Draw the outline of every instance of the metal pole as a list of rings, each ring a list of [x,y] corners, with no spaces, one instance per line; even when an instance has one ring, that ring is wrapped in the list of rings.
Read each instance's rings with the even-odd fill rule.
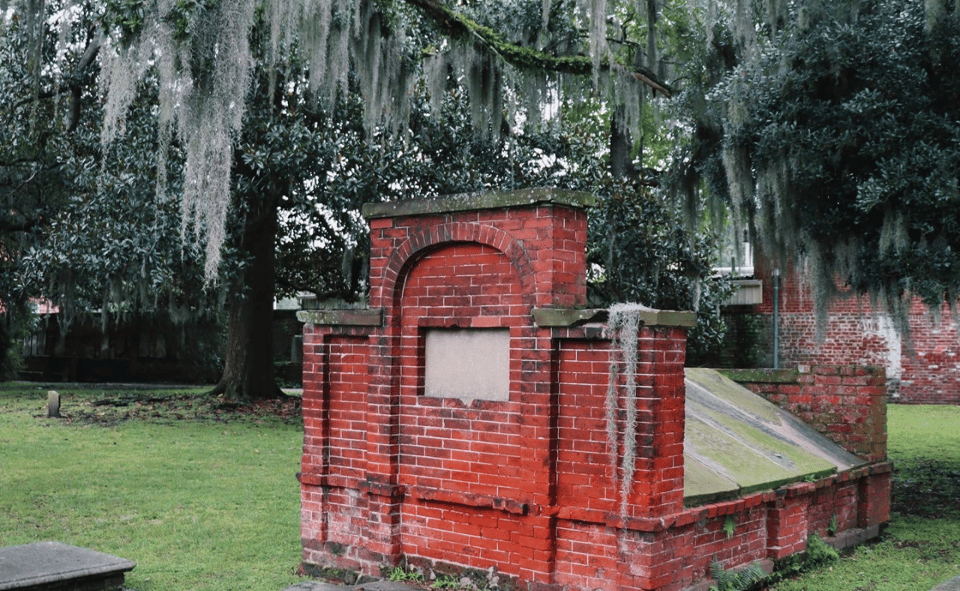
[[[773,369],[779,369],[779,275],[780,277],[779,269],[774,269],[772,274],[773,284]]]

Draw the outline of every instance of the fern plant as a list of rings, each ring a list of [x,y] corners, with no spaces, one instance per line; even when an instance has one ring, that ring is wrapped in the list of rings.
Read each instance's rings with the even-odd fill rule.
[[[726,571],[718,560],[714,559],[710,564],[710,574],[717,584],[711,587],[709,591],[746,591],[764,580],[767,576],[759,562],[755,562],[745,568],[738,571]]]
[[[731,538],[735,532],[736,525],[736,521],[732,516],[728,515],[725,519],[723,526],[723,531],[725,532],[727,539]]]
[[[438,576],[431,586],[433,589],[456,589],[460,588],[459,580],[451,575],[442,574]]]
[[[423,574],[417,570],[413,569],[407,570],[400,566],[395,566],[389,573],[386,578],[390,581],[395,582],[422,582],[424,578]]]
[[[808,537],[806,551],[804,555],[804,568],[806,569],[818,567],[839,560],[839,553],[832,547],[825,543],[815,532]]]

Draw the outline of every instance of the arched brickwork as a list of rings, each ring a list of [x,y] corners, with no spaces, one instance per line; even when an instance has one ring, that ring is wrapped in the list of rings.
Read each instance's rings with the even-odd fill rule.
[[[519,279],[522,293],[531,294],[534,275],[533,264],[524,249],[511,234],[492,226],[477,223],[453,222],[430,227],[414,234],[396,248],[390,256],[385,266],[384,280],[381,287],[381,296],[395,302],[399,297],[398,286],[402,287],[404,281],[411,268],[424,256],[432,250],[456,242],[475,243],[488,246],[502,253],[515,268]]]

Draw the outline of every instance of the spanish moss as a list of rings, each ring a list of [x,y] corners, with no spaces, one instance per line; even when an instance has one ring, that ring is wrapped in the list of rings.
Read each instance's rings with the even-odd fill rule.
[[[609,451],[611,460],[611,478],[615,488],[619,480],[620,512],[622,518],[626,517],[635,472],[638,406],[637,362],[637,352],[641,313],[650,309],[637,304],[616,304],[609,309],[608,329],[612,335],[609,378],[605,402],[605,410]],[[619,417],[623,410],[622,433]],[[622,455],[619,454],[622,440]]]

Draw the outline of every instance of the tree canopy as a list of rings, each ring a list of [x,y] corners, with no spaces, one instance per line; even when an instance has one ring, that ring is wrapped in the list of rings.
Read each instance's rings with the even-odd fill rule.
[[[364,201],[549,184],[597,192],[608,206],[593,215],[594,239],[604,242],[591,259],[611,269],[593,278],[592,299],[600,306],[620,297],[641,298],[649,304],[688,308],[696,304],[700,286],[709,273],[708,245],[691,246],[679,228],[676,210],[655,198],[648,185],[658,183],[655,171],[634,165],[629,133],[647,137],[636,161],[649,165],[661,162],[669,150],[639,132],[658,127],[650,109],[643,111],[644,125],[631,126],[618,148],[604,142],[613,116],[624,122],[638,105],[617,107],[615,116],[601,101],[582,102],[574,87],[593,92],[590,59],[575,55],[560,67],[550,52],[584,47],[576,21],[555,3],[549,43],[530,55],[550,66],[531,82],[516,78],[498,88],[515,99],[491,110],[484,100],[501,100],[475,84],[459,84],[477,73],[451,58],[441,66],[435,87],[422,68],[404,98],[403,116],[391,124],[386,117],[370,119],[361,73],[349,72],[333,94],[321,95],[310,85],[315,70],[302,42],[271,44],[270,23],[260,8],[248,37],[252,59],[240,128],[229,136],[229,204],[217,271],[224,291],[200,288],[191,236],[205,233],[208,223],[195,216],[201,204],[188,194],[191,142],[165,112],[162,65],[148,51],[148,67],[131,60],[127,69],[111,70],[136,46],[138,4],[47,4],[70,40],[61,44],[55,27],[46,28],[43,53],[47,64],[32,91],[34,79],[24,73],[9,89],[13,102],[57,111],[69,105],[70,119],[39,118],[33,128],[66,142],[55,154],[56,169],[70,172],[60,201],[38,190],[50,214],[42,225],[42,239],[26,246],[19,260],[37,291],[65,305],[64,310],[129,310],[147,307],[167,313],[201,313],[224,303],[228,309],[226,367],[220,390],[234,398],[259,397],[274,392],[267,323],[275,294],[303,290],[350,299],[361,296],[365,229],[356,212]],[[489,47],[493,28],[513,22],[509,44],[540,43],[543,5],[539,2],[505,3],[497,11],[465,6],[456,21],[484,32],[479,48]],[[432,20],[415,23],[416,9],[406,8],[420,47],[416,59],[436,62],[437,47],[452,44]],[[655,75],[638,66],[627,73],[637,88],[656,88]],[[624,163],[616,182],[611,182],[605,156],[617,148]],[[174,218],[178,207],[185,212],[187,242],[178,247]],[[30,43],[15,15],[5,41]],[[619,231],[608,237],[602,218],[617,211]],[[599,66],[598,83],[610,86],[610,63]],[[82,65],[83,81],[62,75]],[[117,22],[117,10],[134,10],[134,15]],[[553,117],[543,117],[544,103],[552,101]],[[630,264],[639,255],[656,265]],[[505,60],[495,64],[505,70],[515,67]],[[89,83],[101,85],[99,101]],[[215,10],[214,2],[191,10]],[[389,36],[392,27],[373,30]],[[426,5],[434,16],[440,5]],[[580,83],[562,82],[563,74]]]
[[[822,314],[839,284],[875,298],[905,327],[911,294],[921,297],[934,311],[960,294],[960,89],[960,6],[951,3],[917,0],[876,0],[869,2],[843,3],[810,0],[792,6],[780,31],[773,31],[718,89],[714,97],[724,105],[722,159],[732,200],[754,224],[765,252],[784,263],[791,257],[805,256],[810,263],[818,308]]]
[[[428,104],[436,107],[450,80],[462,80],[467,87],[476,127],[497,134],[505,113],[511,126],[520,107],[528,120],[539,119],[545,105],[561,100],[567,88],[575,87],[580,97],[589,83],[630,107],[625,116],[633,123],[639,116],[640,87],[668,91],[642,59],[622,65],[608,45],[605,3],[598,0],[576,7],[564,2],[542,2],[538,27],[521,18],[506,30],[494,30],[475,19],[489,19],[491,10],[479,4],[460,7],[461,13],[435,0],[272,0],[262,4],[255,0],[159,1],[108,1],[101,37],[101,88],[106,100],[102,138],[108,143],[121,128],[139,82],[150,71],[158,78],[160,138],[166,142],[177,140],[184,150],[182,197],[185,229],[192,228],[206,237],[206,275],[212,279],[218,267],[230,202],[233,147],[242,130],[255,64],[271,72],[294,47],[307,63],[311,94],[321,105],[334,106],[339,93],[355,91],[362,97],[365,129],[405,130],[415,84],[424,84],[434,96]],[[586,44],[577,36],[579,20],[595,23]],[[530,2],[497,3],[497,9],[515,15]],[[268,31],[260,47],[250,41],[257,26]],[[62,11],[61,30],[70,29],[70,4]],[[164,147],[160,148],[160,178],[164,178]],[[504,18],[495,24],[506,27],[512,22]]]
[[[653,298],[648,284],[696,304],[710,266],[703,262],[708,243],[692,237],[705,217],[724,224],[729,206],[736,221],[753,226],[767,254],[808,257],[813,263],[822,308],[837,278],[903,312],[903,295],[917,293],[930,303],[955,299],[960,282],[956,255],[958,6],[946,0],[875,0],[836,4],[817,0],[523,0],[441,2],[434,0],[0,0],[9,53],[3,76],[20,90],[4,130],[12,137],[2,156],[4,199],[18,201],[0,213],[4,240],[21,240],[55,211],[96,211],[98,201],[77,195],[154,195],[151,207],[168,227],[178,214],[184,253],[201,242],[204,282],[225,281],[248,311],[268,306],[279,262],[279,289],[350,293],[359,290],[363,226],[353,212],[359,202],[402,195],[548,184],[592,189],[606,198],[592,225],[608,234],[590,248],[601,299]],[[651,233],[665,248],[647,250],[634,221],[657,219],[677,230],[673,205],[660,201],[669,186],[686,197],[687,233]],[[111,236],[144,213],[131,197],[132,214],[109,227]],[[659,281],[658,268],[686,278],[672,287]],[[636,273],[636,259],[652,261],[651,282]],[[59,216],[65,239],[81,216]],[[129,237],[143,253],[155,252],[144,236]],[[245,351],[257,339],[230,336]],[[132,293],[146,283],[117,281]],[[309,265],[341,271],[310,274]],[[599,157],[604,175],[588,171]]]

